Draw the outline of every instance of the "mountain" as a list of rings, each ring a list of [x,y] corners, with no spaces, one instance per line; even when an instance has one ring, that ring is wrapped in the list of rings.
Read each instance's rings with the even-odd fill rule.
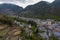
[[[21,17],[23,14],[24,17],[28,15],[28,17],[30,17],[30,15],[33,17],[40,18],[46,16],[46,14],[48,14],[50,8],[49,4],[50,6],[50,3],[44,1],[40,1],[42,2],[36,3],[37,4],[27,6],[21,14],[20,12],[21,16],[20,14]],[[29,13],[30,14],[28,14],[28,13]],[[33,15],[34,16],[32,16],[32,15]]]
[[[50,3],[49,3],[45,1],[41,1],[33,5],[31,5],[27,6],[24,10],[23,8],[13,4],[5,4],[7,3],[3,4],[0,4],[0,13],[11,15],[15,15],[13,14],[18,15],[24,17],[30,17],[43,19],[53,19],[57,20],[55,19],[60,20],[60,0],[55,0],[54,2]]]
[[[55,15],[60,16],[60,0],[56,0],[52,3],[51,3],[53,11],[53,12]]]
[[[48,8],[49,4],[48,2],[42,1],[36,4],[27,6],[25,9],[28,10],[32,11],[37,14],[41,14],[46,13],[47,9],[45,8]],[[43,13],[43,11],[44,11],[44,12]]]
[[[0,13],[4,14],[11,15],[22,12],[23,8],[19,6],[12,4],[11,4],[7,3],[9,4],[5,3],[4,4],[0,4]]]
[[[59,17],[60,19],[60,0],[55,0],[54,2],[50,3],[49,3],[45,1],[41,1],[33,5],[30,5],[26,7],[22,13],[20,13],[21,15],[19,16],[28,17],[33,17],[36,18],[34,17],[38,18],[43,19],[41,18],[45,19],[49,18],[52,19],[56,19],[60,20]]]

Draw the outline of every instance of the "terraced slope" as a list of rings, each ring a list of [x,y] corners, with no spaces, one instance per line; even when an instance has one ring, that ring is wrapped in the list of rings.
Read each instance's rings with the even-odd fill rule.
[[[7,26],[9,25],[5,26],[0,25],[0,40],[18,40],[18,39],[20,32],[20,27],[15,27],[17,26],[11,27]]]

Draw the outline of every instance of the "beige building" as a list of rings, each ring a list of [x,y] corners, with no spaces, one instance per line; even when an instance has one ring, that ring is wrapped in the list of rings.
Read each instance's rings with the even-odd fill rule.
[[[47,20],[47,25],[52,25],[52,24],[54,20],[48,19]]]

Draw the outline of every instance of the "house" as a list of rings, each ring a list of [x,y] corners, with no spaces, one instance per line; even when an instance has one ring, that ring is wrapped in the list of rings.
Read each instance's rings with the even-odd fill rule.
[[[54,21],[55,20],[47,19],[47,25],[51,25]]]

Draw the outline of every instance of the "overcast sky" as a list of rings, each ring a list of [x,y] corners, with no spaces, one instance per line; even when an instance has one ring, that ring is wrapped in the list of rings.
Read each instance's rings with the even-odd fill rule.
[[[23,7],[24,9],[27,5],[31,5],[36,3],[40,1],[42,0],[39,0],[0,0],[0,4],[3,3],[12,3]],[[43,0],[44,1],[50,2],[50,3],[54,1],[55,0]]]

